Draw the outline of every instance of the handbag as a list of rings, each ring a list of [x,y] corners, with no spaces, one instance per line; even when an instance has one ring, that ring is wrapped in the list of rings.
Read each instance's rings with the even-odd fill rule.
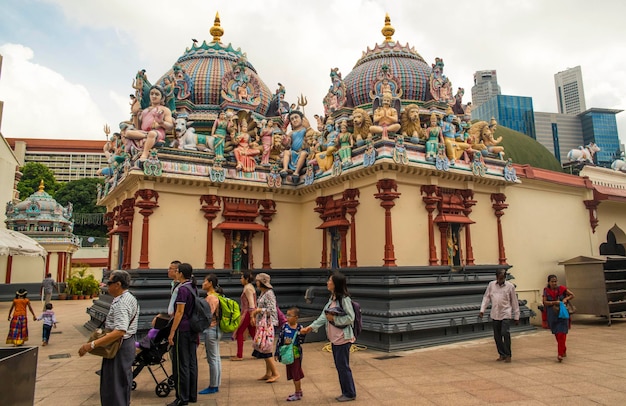
[[[112,359],[114,358],[119,350],[122,340],[121,338],[105,346],[100,346],[96,347],[89,352],[90,354],[103,357],[103,358]],[[104,330],[99,328],[92,332],[89,338],[89,342],[96,340],[103,337],[112,332],[112,330]]]
[[[559,309],[558,319],[569,319],[569,313],[566,306],[563,302],[560,302]]]
[[[293,363],[295,358],[295,351],[294,344],[298,333],[297,330],[290,344],[286,344],[279,347],[279,359],[282,364],[289,365]]]
[[[108,344],[105,346],[99,346],[92,349],[89,353],[93,355],[100,356],[107,359],[114,359],[120,347],[123,340],[123,336],[120,339]],[[93,342],[93,341],[103,337],[112,332],[112,330],[108,329],[101,329],[107,319],[105,318],[97,329],[92,332],[89,338],[88,342]],[[132,318],[129,323],[129,327],[131,325],[137,315],[138,309]]]
[[[266,314],[260,317],[257,323],[256,330],[254,338],[253,348],[259,352],[264,353],[271,353],[274,345],[274,327],[271,322],[270,314]]]
[[[577,310],[576,306],[570,301],[566,302],[566,307],[570,315],[575,314]]]

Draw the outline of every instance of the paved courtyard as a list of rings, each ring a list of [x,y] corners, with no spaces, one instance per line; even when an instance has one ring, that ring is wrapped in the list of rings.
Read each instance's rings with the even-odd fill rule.
[[[626,320],[617,319],[610,328],[604,319],[575,314],[573,327],[568,338],[568,357],[560,365],[556,360],[556,342],[548,330],[515,335],[513,341],[513,363],[495,362],[497,356],[492,339],[482,339],[456,344],[390,354],[367,349],[354,352],[350,358],[357,390],[357,400],[350,405],[486,405],[626,405]],[[88,333],[82,326],[88,317],[84,310],[92,301],[55,301],[54,306],[59,322],[51,337],[49,346],[39,348],[35,405],[99,405],[99,377],[95,373],[99,368],[100,358],[90,355],[80,358],[77,353],[80,344],[86,341]],[[285,398],[294,391],[293,384],[285,379],[284,367],[280,365],[281,379],[273,385],[255,380],[264,373],[264,362],[249,357],[251,342],[246,342],[247,353],[244,362],[231,362],[228,358],[236,352],[235,343],[224,340],[221,344],[222,364],[222,384],[218,394],[198,396],[198,406],[255,404],[260,405],[286,404]],[[302,382],[304,397],[298,404],[320,405],[338,403],[333,399],[341,393],[331,354],[323,349],[325,343],[309,343],[304,345],[303,368],[306,376]],[[164,399],[155,395],[155,384],[149,372],[144,369],[136,379],[137,387],[132,396],[132,405],[164,405],[174,400],[174,392]],[[203,346],[199,347],[199,389],[208,386],[208,367]],[[29,321],[30,345],[41,345],[41,322]],[[8,330],[6,320],[0,328],[2,347]],[[4,302],[0,304],[0,314],[8,315],[10,303]],[[163,371],[155,369],[156,378],[164,379]],[[40,311],[40,301],[34,301],[34,310]],[[166,361],[168,373],[172,369]],[[68,358],[55,358],[67,354]]]

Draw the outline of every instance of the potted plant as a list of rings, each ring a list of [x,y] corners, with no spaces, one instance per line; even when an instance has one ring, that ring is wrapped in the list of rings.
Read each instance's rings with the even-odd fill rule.
[[[72,277],[68,278],[66,282],[67,286],[66,290],[69,297],[73,300],[77,300],[78,298],[78,293],[80,290],[80,279],[76,276],[70,276]]]
[[[92,274],[88,274],[82,281],[83,285],[83,290],[86,298],[94,297],[98,295],[100,287],[99,283]]]

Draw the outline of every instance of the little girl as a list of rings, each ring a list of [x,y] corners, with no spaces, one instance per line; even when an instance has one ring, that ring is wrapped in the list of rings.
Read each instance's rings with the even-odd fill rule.
[[[56,329],[56,319],[54,311],[52,309],[53,307],[52,303],[45,303],[45,310],[37,319],[38,321],[43,320],[42,346],[48,345],[52,327],[54,326]]]
[[[281,346],[293,343],[294,355],[294,362],[286,366],[287,380],[293,380],[295,388],[295,392],[285,399],[288,401],[296,401],[301,400],[303,393],[301,387],[301,379],[305,377],[301,366],[302,354],[302,349],[301,345],[304,341],[305,335],[301,334],[302,325],[298,323],[299,311],[298,307],[292,307],[286,313],[287,322],[282,326],[276,346],[275,357],[276,361],[281,361],[279,351]]]

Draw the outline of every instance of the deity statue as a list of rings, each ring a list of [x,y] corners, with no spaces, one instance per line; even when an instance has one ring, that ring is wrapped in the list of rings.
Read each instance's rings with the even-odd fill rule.
[[[441,127],[441,131],[442,131],[446,148],[446,154],[452,165],[453,163],[463,156],[467,163],[468,159],[466,152],[465,151],[471,148],[469,144],[456,139],[456,129],[453,121],[455,117],[452,113],[451,108],[448,108]]]
[[[310,130],[310,124],[301,111],[294,110],[288,116],[292,131],[283,138],[283,145],[285,149],[283,157],[283,167],[281,173],[282,176],[287,176],[288,170],[292,170],[297,179],[299,176],[308,154],[305,138],[306,133]]]
[[[165,105],[173,112],[176,110],[174,90],[174,81],[172,77],[165,77],[163,80],[163,89],[165,93]]]
[[[174,93],[177,100],[183,100],[189,98],[193,89],[193,82],[189,76],[180,65],[176,64],[173,67],[173,74],[175,82],[174,89]]]
[[[502,136],[494,140],[493,132],[497,125],[494,118],[490,124],[485,121],[480,121],[472,124],[469,130],[469,134],[472,140],[472,148],[481,151],[486,151],[492,154],[498,155],[500,159],[503,159],[504,153],[504,147],[498,145],[502,140]]]
[[[147,78],[145,69],[141,69],[143,70],[138,71],[134,80],[133,81],[132,86],[135,90],[135,98],[139,101],[141,110],[147,108],[150,104],[149,92],[151,85]]]
[[[460,87],[459,87],[455,96],[454,97],[454,104],[452,105],[452,109],[455,114],[460,115],[464,115],[465,111],[462,105],[462,100],[464,93],[464,89]]]
[[[130,128],[126,130],[125,135],[126,138],[133,141],[135,147],[142,151],[139,161],[142,162],[147,160],[151,149],[156,145],[164,143],[165,139],[166,131],[170,131],[174,126],[171,110],[164,105],[165,97],[165,93],[159,85],[155,85],[150,88],[149,97],[150,95],[150,106],[142,111],[138,117],[140,129]]]
[[[402,114],[401,121],[402,135],[410,137],[414,139],[425,139],[426,135],[421,127],[421,124],[419,114],[419,107],[415,104],[411,104],[406,106]]]
[[[342,80],[341,74],[337,68],[332,68],[330,75],[332,83],[327,94],[323,99],[324,111],[327,116],[331,114],[335,111],[341,108],[345,105],[346,101],[346,87]]]
[[[373,120],[374,125],[370,126],[369,130],[373,134],[382,134],[385,139],[388,133],[390,132],[394,133],[401,129],[401,125],[398,122],[398,111],[392,104],[392,95],[389,91],[382,95],[382,99],[380,107],[375,107],[374,111]],[[377,98],[374,101],[374,106],[376,106]],[[396,102],[400,102],[396,98]]]
[[[273,137],[275,126],[274,121],[270,120],[261,120],[261,128],[260,137],[262,146],[262,150],[261,165],[269,166],[270,155],[273,143]]]
[[[232,124],[231,120],[227,119],[226,112],[222,110],[218,115],[217,119],[214,121],[211,134],[214,138],[214,147],[215,157],[223,159],[224,155],[225,138],[228,132],[229,128]]]
[[[247,254],[247,241],[242,241],[240,232],[236,232],[235,235],[234,240],[232,244],[232,255],[233,271],[240,274],[242,265],[243,254]]]
[[[236,169],[245,172],[254,172],[256,166],[256,162],[254,157],[260,154],[259,149],[253,147],[250,143],[250,136],[248,132],[248,124],[246,120],[241,120],[240,125],[239,132],[235,140],[236,146],[234,150],[235,158],[237,162]]]
[[[349,166],[352,161],[352,150],[354,143],[353,136],[348,130],[348,122],[344,120],[340,124],[340,131],[338,135],[339,142],[340,146],[338,153],[340,157],[343,166]]]
[[[339,131],[336,130],[334,120],[331,116],[326,120],[325,138],[321,136],[319,144],[321,151],[315,155],[316,160],[321,171],[325,171],[331,168],[334,160],[333,154],[337,149]]]

